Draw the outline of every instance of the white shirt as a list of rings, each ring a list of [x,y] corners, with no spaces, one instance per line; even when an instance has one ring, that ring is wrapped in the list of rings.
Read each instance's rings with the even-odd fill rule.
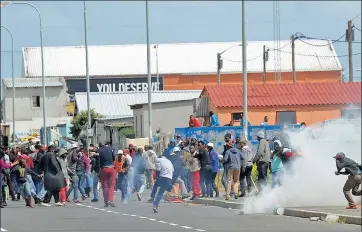
[[[132,162],[132,158],[128,153],[126,156],[126,160],[129,166],[131,166]]]
[[[171,162],[171,161],[164,157],[160,157],[162,158],[157,158],[156,163],[156,170],[160,172],[160,177],[164,177],[170,179],[172,179],[174,170],[174,168]]]
[[[9,155],[5,154],[4,158],[4,162],[7,164],[8,164],[12,163],[10,161]]]

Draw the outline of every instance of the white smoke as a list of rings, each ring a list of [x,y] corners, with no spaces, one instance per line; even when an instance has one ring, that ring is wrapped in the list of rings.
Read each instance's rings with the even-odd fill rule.
[[[290,145],[300,151],[303,156],[293,163],[294,174],[286,175],[283,186],[273,189],[269,187],[265,188],[261,194],[246,199],[242,211],[245,213],[272,213],[276,207],[327,206],[340,206],[347,205],[342,189],[348,176],[342,175],[337,176],[333,173],[336,171],[335,159],[331,158],[339,152],[344,152],[346,156],[361,164],[361,117],[352,121],[342,119],[331,122],[327,122],[307,128],[302,131],[289,133],[290,141]]]

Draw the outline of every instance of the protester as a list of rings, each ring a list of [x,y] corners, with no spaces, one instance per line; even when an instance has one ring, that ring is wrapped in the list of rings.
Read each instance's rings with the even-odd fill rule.
[[[225,199],[228,200],[230,199],[230,194],[232,183],[233,181],[234,183],[234,190],[238,190],[239,188],[239,182],[240,172],[244,174],[247,161],[245,156],[244,155],[239,149],[235,148],[234,147],[233,141],[229,141],[229,144],[230,148],[226,153],[224,159],[223,157],[223,161],[228,167],[228,171],[227,175],[228,181],[227,189]],[[235,192],[234,198],[237,200],[238,196]]]
[[[210,160],[208,152],[206,150],[205,145],[203,141],[199,141],[198,146],[198,153],[195,154],[194,157],[199,159],[201,168],[200,171],[200,183],[202,195],[201,197],[204,198],[209,197],[211,196],[212,186],[210,185],[212,176],[212,169]]]
[[[269,144],[265,138],[265,134],[262,130],[257,133],[257,140],[259,141],[257,150],[256,154],[253,159],[253,164],[254,162],[257,166],[258,170],[258,179],[259,189],[260,189],[266,185],[268,170],[268,165],[270,158],[270,149]]]
[[[182,157],[180,155],[180,148],[176,146],[170,156],[169,160],[170,160],[174,168],[173,176],[171,184],[172,185],[178,184],[179,185],[181,189],[182,199],[188,198],[189,196],[183,180],[182,181],[181,176],[183,172],[185,164]],[[178,200],[178,196],[175,196],[176,200],[177,202]],[[169,189],[169,193],[171,190],[172,189]]]
[[[100,158],[100,175],[101,183],[103,190],[103,195],[105,206],[105,207],[112,206],[110,207],[115,207],[115,205],[113,201],[114,199],[114,189],[116,178],[116,173],[114,167],[115,156],[111,146],[104,146],[102,142],[99,145],[99,150],[98,150]]]
[[[231,142],[231,135],[232,134],[229,133],[225,134],[224,139],[225,144],[223,146],[224,149],[222,153],[222,157],[225,157],[226,152],[231,148],[229,145],[230,140]],[[223,164],[223,169],[222,182],[225,192],[227,191],[227,184],[228,180],[227,176],[228,170],[228,164],[227,166],[224,162]],[[234,193],[234,188],[232,184],[230,195],[233,195]]]
[[[27,206],[31,208],[33,208],[31,196],[30,185],[27,176],[31,174],[29,173],[37,174],[30,169],[26,167],[26,160],[22,159],[18,161],[19,163],[20,168],[12,170],[12,171],[16,177],[16,180],[19,191],[21,195],[25,201]]]
[[[12,164],[10,163],[8,164],[3,161],[3,158],[5,154],[4,153],[1,149],[0,152],[0,188],[2,191],[3,181],[3,170],[5,169],[9,169],[16,165],[18,164],[16,162]],[[3,199],[3,194],[0,194],[0,208],[4,208]]]
[[[201,127],[201,125],[197,118],[193,115],[190,115],[189,126],[190,127]]]
[[[362,169],[361,165],[360,165],[353,160],[349,158],[347,158],[343,152],[339,152],[336,156],[332,157],[336,160],[336,165],[337,171],[334,173],[337,175],[348,175],[348,178],[343,188],[343,192],[347,201],[348,201],[349,206],[345,208],[348,209],[357,209],[357,206],[354,200],[352,195],[357,196],[361,196],[362,192],[359,188],[361,184],[361,173]],[[341,169],[345,169],[344,173]],[[351,191],[352,189],[352,193],[351,195]]]
[[[59,201],[59,194],[60,190],[66,186],[65,178],[62,171],[61,167],[54,153],[55,148],[54,146],[50,146],[48,147],[48,151],[41,159],[40,168],[43,172],[45,189],[47,192],[44,198],[43,202],[46,206],[50,206],[50,202],[52,197],[54,197],[55,204],[56,206],[60,206],[64,205]]]
[[[142,155],[143,154],[143,150],[142,148],[138,148],[132,160],[132,164],[131,165],[133,168],[134,173],[133,178],[133,192],[135,192],[139,201],[142,201],[142,194],[144,191],[146,183],[146,179],[145,172],[146,171],[145,166],[146,168],[145,160]]]
[[[154,178],[153,178],[155,170],[156,170],[156,164],[157,156],[153,149],[149,149],[149,146],[145,146],[145,152],[143,153],[143,157],[145,161],[146,176],[147,184],[147,188],[152,188],[154,184]]]
[[[200,160],[197,158],[194,157],[197,156],[198,151],[196,150],[195,146],[191,145],[189,148],[190,150],[190,154],[187,158],[186,156],[186,166],[189,166],[190,168],[192,185],[192,189],[193,195],[191,199],[192,200],[194,200],[196,198],[200,198],[200,171],[201,167],[200,164]]]
[[[95,150],[90,150],[91,169],[91,173],[93,174],[93,200],[92,198],[91,202],[98,202],[98,187],[99,183],[100,167],[100,160],[98,152],[93,151]]]
[[[72,175],[74,175],[74,173],[71,173],[71,171],[68,166],[67,157],[67,151],[63,148],[61,148],[58,154],[58,155],[57,159],[59,163],[63,173],[65,179],[66,185],[65,187],[60,190],[60,200],[63,205],[67,204],[66,203],[67,197],[66,198],[67,189],[67,185],[69,184],[70,175]],[[69,172],[70,174],[69,176]]]
[[[213,111],[211,111],[209,112],[210,122],[210,126],[220,126],[220,122],[216,114],[215,115]]]
[[[161,200],[165,191],[171,186],[171,182],[173,175],[174,169],[172,164],[170,160],[163,156],[162,156],[157,159],[156,164],[156,169],[159,173],[159,176],[156,181],[153,187],[149,202],[154,204],[153,205],[153,209],[154,213],[158,213],[158,207]],[[157,192],[157,197],[156,195]]]
[[[124,155],[127,161],[128,167],[127,182],[128,180],[127,187],[127,194],[133,190],[133,172],[132,161],[132,157],[135,155],[131,156],[130,153],[129,149],[124,149],[123,151],[123,155]],[[136,147],[132,147],[133,151],[135,148]]]
[[[127,203],[128,183],[128,172],[130,165],[127,160],[126,155],[124,155],[124,151],[123,150],[119,150],[118,152],[118,156],[116,158],[114,162],[114,167],[118,176],[118,185],[119,189],[121,192],[121,199],[123,203]]]
[[[182,180],[184,181],[187,191],[187,192],[191,192],[192,190],[192,184],[190,168],[189,164],[187,162],[188,157],[190,157],[190,154],[189,147],[187,147],[185,146],[185,142],[182,142],[180,145],[181,153],[181,157],[182,157],[185,164],[182,176]]]
[[[272,184],[272,188],[274,188],[277,186],[281,186],[282,184],[284,173],[284,166],[281,158],[284,151],[283,150],[281,142],[279,140],[275,140],[274,143],[274,151],[271,156],[272,161],[271,166]]]
[[[268,126],[269,125],[268,122],[268,116],[265,116],[263,122],[262,121],[261,126]]]
[[[240,193],[239,197],[244,197],[246,194],[246,186],[249,194],[253,193],[252,192],[253,185],[253,181],[251,176],[253,167],[252,158],[253,160],[253,154],[251,149],[248,145],[246,140],[244,140],[240,142],[241,151],[247,162],[246,164],[245,171],[240,170]]]
[[[209,185],[210,184],[212,187],[212,188],[210,196],[213,197],[213,191],[215,191],[215,197],[219,197],[219,191],[217,186],[215,182],[216,177],[218,173],[219,167],[219,159],[218,155],[214,150],[214,144],[212,143],[208,143],[207,146],[210,162],[211,162],[212,172]]]

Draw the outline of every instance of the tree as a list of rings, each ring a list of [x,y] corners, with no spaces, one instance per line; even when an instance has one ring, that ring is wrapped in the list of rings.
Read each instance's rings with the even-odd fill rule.
[[[74,117],[72,121],[72,127],[70,127],[70,132],[72,135],[74,139],[78,139],[83,129],[86,128],[87,123],[88,119],[88,111],[82,111]],[[91,109],[91,125],[93,126],[95,119],[103,117],[102,116],[102,115],[94,111],[94,109]]]

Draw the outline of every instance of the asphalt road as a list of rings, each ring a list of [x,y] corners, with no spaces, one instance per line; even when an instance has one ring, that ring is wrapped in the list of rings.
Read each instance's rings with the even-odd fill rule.
[[[161,203],[158,214],[153,213],[151,204],[144,202],[139,202],[135,199],[127,204],[122,204],[118,198],[116,201],[116,208],[103,208],[103,203],[92,203],[88,200],[84,201],[80,205],[70,204],[64,207],[37,207],[33,209],[25,208],[24,202],[9,202],[9,206],[1,210],[1,228],[11,232],[19,232],[23,231],[34,232],[51,232],[55,231],[78,232],[86,231],[109,232],[113,231],[134,232],[149,232],[156,231],[160,232],[191,231],[218,231],[222,232],[247,231],[289,232],[292,231],[342,231],[346,232],[351,231],[362,231],[360,226],[340,224],[329,224],[322,222],[313,222],[306,219],[302,219],[282,216],[266,215],[239,215],[237,211],[213,207],[188,204],[173,204]]]

